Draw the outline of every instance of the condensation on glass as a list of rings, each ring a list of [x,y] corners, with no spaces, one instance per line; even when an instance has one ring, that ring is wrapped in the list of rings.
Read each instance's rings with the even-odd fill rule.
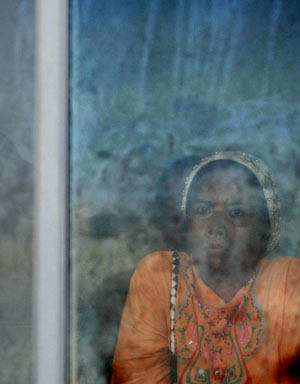
[[[299,1],[249,1],[143,0],[136,2],[117,0],[94,2],[90,0],[70,0],[71,31],[70,76],[70,140],[71,148],[70,161],[71,247],[70,251],[71,281],[70,317],[71,383],[109,383],[112,360],[118,334],[119,324],[127,293],[130,277],[138,262],[150,252],[180,247],[181,196],[187,169],[198,163],[200,158],[221,151],[241,151],[259,157],[268,165],[278,185],[283,217],[278,255],[298,256],[299,239],[299,184],[300,168],[297,160],[300,143],[299,125],[300,119],[298,80],[300,55],[299,38]]]
[[[14,383],[18,384],[32,382],[32,238],[33,216],[33,168],[34,107],[33,103],[34,95],[34,0],[14,0],[12,1],[2,1],[0,5],[1,24],[0,45],[0,153],[1,184],[0,189],[1,202],[0,211],[0,272],[1,276],[0,283],[1,287],[0,306],[0,326],[1,338],[0,357],[1,383],[5,384]]]

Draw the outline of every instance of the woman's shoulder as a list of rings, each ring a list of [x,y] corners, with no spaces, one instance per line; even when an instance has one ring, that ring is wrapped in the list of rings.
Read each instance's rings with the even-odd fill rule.
[[[260,267],[261,272],[268,272],[273,274],[277,274],[279,278],[285,277],[287,272],[289,275],[294,274],[299,274],[300,277],[300,258],[291,256],[278,256],[271,258],[262,260]]]
[[[139,262],[131,278],[130,283],[131,288],[134,286],[138,286],[139,290],[143,289],[144,291],[151,292],[152,296],[154,291],[157,294],[161,294],[165,291],[167,292],[170,288],[171,281],[172,259],[172,252],[168,251],[158,251],[149,254],[142,258]]]
[[[170,271],[172,267],[173,259],[173,255],[175,251],[179,255],[179,259],[183,261],[187,260],[189,257],[188,255],[182,252],[172,250],[170,251],[159,251],[151,253],[147,255],[141,259],[137,266],[137,270],[147,269],[153,272],[161,273],[163,272]]]
[[[156,251],[145,256],[140,260],[137,266],[137,269],[161,270],[165,268],[170,268],[172,264],[172,251]]]

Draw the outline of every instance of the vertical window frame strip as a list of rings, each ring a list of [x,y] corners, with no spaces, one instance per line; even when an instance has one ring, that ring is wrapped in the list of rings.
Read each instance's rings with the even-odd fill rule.
[[[35,384],[63,384],[67,382],[68,368],[68,271],[68,182],[69,178],[68,161],[68,97],[69,7],[68,0],[36,0],[36,80],[35,101],[36,117],[35,140],[35,212],[34,235],[34,282],[33,286],[34,312],[33,336],[34,340],[33,373]]]

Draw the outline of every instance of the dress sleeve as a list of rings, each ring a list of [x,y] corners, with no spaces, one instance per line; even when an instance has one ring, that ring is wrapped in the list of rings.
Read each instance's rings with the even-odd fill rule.
[[[171,355],[169,347],[170,341],[170,317],[169,313],[170,307],[169,300],[170,296],[171,276],[171,256],[169,252],[162,252],[146,256],[139,264],[132,277],[127,298],[122,317],[116,350],[114,354],[112,384],[127,383],[143,384],[170,383],[170,361]]]
[[[285,293],[282,328],[280,347],[280,383],[300,383],[300,259],[295,258],[291,258],[286,276],[285,289]]]

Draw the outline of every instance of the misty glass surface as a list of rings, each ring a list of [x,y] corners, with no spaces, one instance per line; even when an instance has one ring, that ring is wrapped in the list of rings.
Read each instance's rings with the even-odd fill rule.
[[[218,151],[233,150],[243,151],[262,159],[268,165],[278,185],[282,201],[283,220],[278,255],[298,256],[300,243],[299,226],[299,201],[300,95],[299,91],[300,57],[300,2],[277,0],[220,1],[216,0],[138,0],[134,1],[112,0],[70,0],[71,28],[70,76],[71,194],[71,315],[70,319],[71,363],[71,383],[109,383],[112,358],[118,333],[118,328],[131,274],[139,261],[150,252],[177,247],[176,224],[180,219],[180,202],[185,171],[202,157]],[[169,207],[163,206],[171,217],[166,219],[159,204],[163,186],[167,188]],[[183,167],[177,162],[178,173],[170,175],[171,164],[185,157]]]
[[[33,205],[33,142],[34,128],[33,124],[34,114],[33,106],[34,88],[34,0],[2,0],[0,4],[0,112],[0,162],[1,178],[0,195],[1,199],[0,214],[0,284],[1,288],[0,303],[0,329],[1,335],[0,358],[1,384],[15,384],[31,383],[32,347],[32,227]]]

